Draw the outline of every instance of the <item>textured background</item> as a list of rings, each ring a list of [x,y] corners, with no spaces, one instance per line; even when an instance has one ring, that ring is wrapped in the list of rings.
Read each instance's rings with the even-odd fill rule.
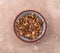
[[[60,53],[60,0],[0,0],[0,53]],[[13,23],[15,18],[17,14],[25,10],[35,10],[41,13],[45,18],[47,22],[47,30],[45,35],[42,39],[35,43],[27,43],[23,42],[16,37],[14,32],[13,29]]]

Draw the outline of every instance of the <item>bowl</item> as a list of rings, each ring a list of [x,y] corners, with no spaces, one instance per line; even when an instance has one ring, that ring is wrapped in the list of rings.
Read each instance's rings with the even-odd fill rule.
[[[42,14],[34,10],[26,10],[24,11],[19,13],[16,17],[14,21],[14,26],[13,24],[14,31],[17,37],[21,40],[25,42],[31,42],[29,43],[35,42],[41,39],[45,34],[47,26],[46,25],[46,21]],[[43,23],[42,26],[42,33],[36,38],[32,40],[29,39],[24,37],[25,36],[22,36],[18,34],[16,29],[15,26],[16,22],[23,16],[28,15],[26,14],[30,14],[33,13],[41,19]]]

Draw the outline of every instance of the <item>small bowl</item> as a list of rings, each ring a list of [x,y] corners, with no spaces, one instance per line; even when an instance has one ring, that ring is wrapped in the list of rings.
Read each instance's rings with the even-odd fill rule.
[[[14,31],[17,37],[25,42],[31,42],[29,43],[35,42],[39,40],[45,35],[46,29],[46,21],[44,17],[38,12],[34,10],[27,10],[25,11],[24,11],[18,14],[15,19],[14,21],[14,25],[13,28],[14,26]],[[41,34],[36,38],[32,40],[30,40],[22,36],[18,35],[16,29],[15,30],[15,25],[16,21],[22,17],[23,16],[27,14],[30,14],[33,13],[39,17],[42,21],[43,23],[42,27],[43,29]]]

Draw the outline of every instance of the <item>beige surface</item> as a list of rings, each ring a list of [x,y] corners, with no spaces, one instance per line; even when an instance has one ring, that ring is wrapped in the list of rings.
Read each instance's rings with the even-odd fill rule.
[[[60,53],[60,0],[0,0],[0,53]],[[30,10],[28,9],[33,10],[35,10],[43,14],[47,22],[47,30],[45,35],[41,40],[36,43],[27,43],[23,42],[16,37],[14,32],[13,29],[13,23],[15,18],[18,13],[23,11],[26,10]]]

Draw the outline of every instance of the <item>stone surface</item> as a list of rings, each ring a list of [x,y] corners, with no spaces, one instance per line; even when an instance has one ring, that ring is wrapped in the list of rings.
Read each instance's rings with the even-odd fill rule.
[[[60,0],[0,0],[0,53],[60,53]],[[15,18],[17,14],[25,10],[35,10],[41,13],[45,18],[47,22],[47,30],[45,36],[40,40],[35,43],[27,43],[23,42],[16,37],[13,29],[13,23]]]

